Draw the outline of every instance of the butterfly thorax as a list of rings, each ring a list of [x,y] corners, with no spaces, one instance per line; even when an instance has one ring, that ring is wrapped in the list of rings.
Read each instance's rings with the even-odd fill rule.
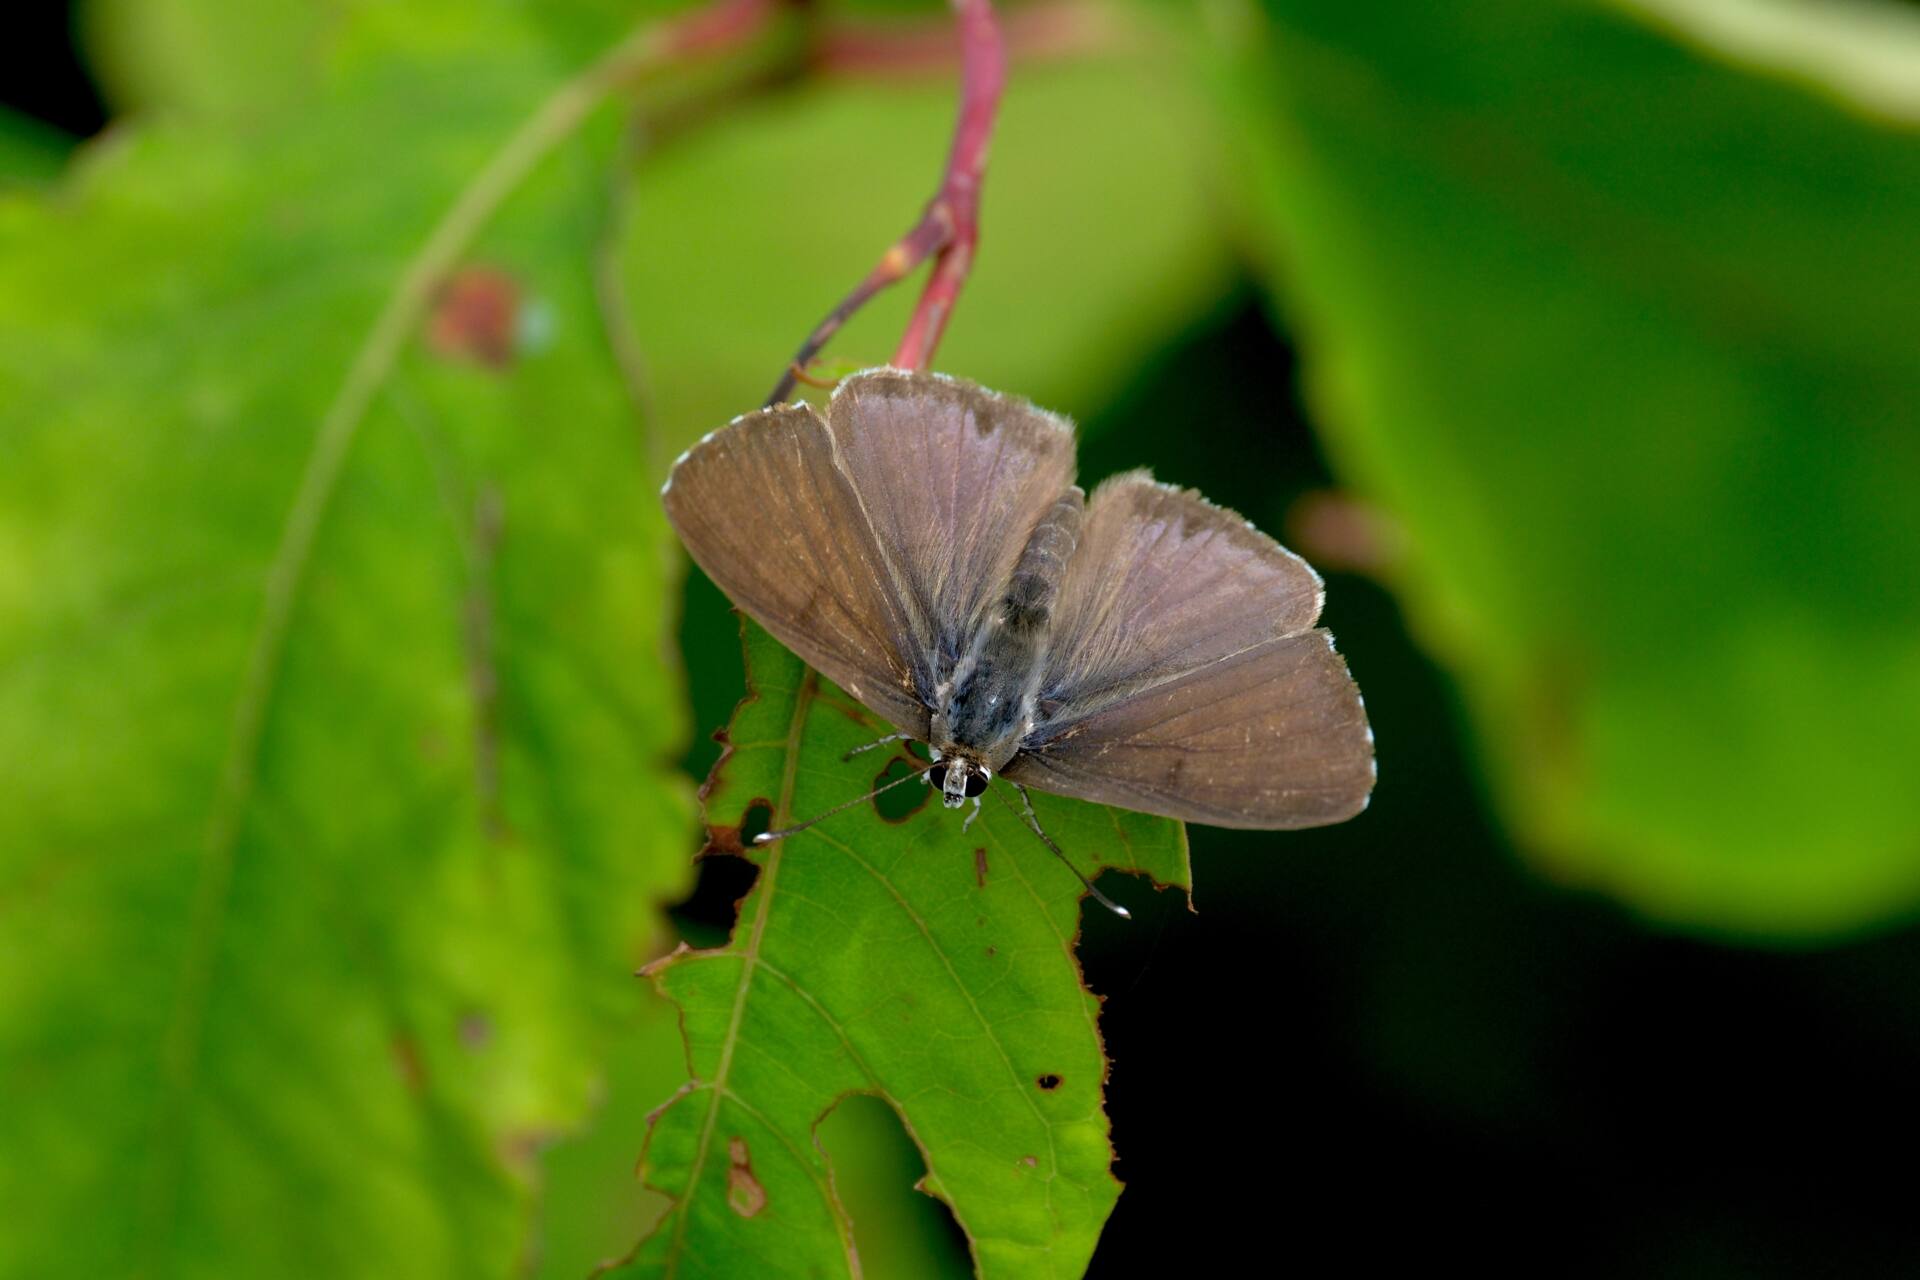
[[[989,777],[1010,762],[1031,730],[1053,621],[1052,609],[1066,565],[1077,544],[1084,494],[1076,487],[1068,490],[1033,529],[996,605],[987,612],[968,639],[950,678],[937,692],[929,743],[952,763],[942,772],[947,806],[956,807],[966,796],[965,781],[976,773]]]

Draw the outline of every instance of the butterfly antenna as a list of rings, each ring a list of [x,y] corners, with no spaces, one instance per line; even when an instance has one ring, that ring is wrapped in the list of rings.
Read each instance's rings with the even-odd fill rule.
[[[1131,920],[1131,913],[1109,898],[1077,867],[1043,829],[1040,825],[1025,788],[1017,783],[1010,783],[1021,797],[1024,812],[1021,816],[1029,827],[1038,837],[1080,881],[1092,897],[1120,918]],[[1002,795],[1001,800],[1012,811],[1013,805]]]
[[[787,828],[760,833],[754,837],[752,843],[758,846],[766,845],[804,830],[830,817],[869,800],[882,793],[912,780],[923,777],[940,762],[933,762],[914,772],[882,784],[869,792],[828,809],[803,822]]]

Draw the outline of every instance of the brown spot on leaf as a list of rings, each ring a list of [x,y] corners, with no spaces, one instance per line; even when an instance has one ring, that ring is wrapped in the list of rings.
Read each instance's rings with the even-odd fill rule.
[[[752,1218],[765,1208],[767,1197],[764,1189],[753,1172],[748,1146],[744,1139],[735,1135],[727,1141],[730,1164],[727,1177],[729,1206],[742,1217]]]
[[[1037,1160],[1036,1156],[1030,1154],[1022,1157],[1022,1163],[1029,1168],[1037,1167]]]
[[[427,323],[426,338],[429,349],[443,358],[477,363],[493,369],[503,368],[513,360],[521,303],[521,289],[515,278],[496,268],[470,265],[455,272],[436,291]]]
[[[984,847],[978,847],[974,850],[976,877],[979,887],[985,888],[989,869],[988,865],[987,852]]]
[[[1047,1073],[1038,1077],[1036,1083],[1043,1091],[1052,1091],[1058,1088],[1062,1082],[1062,1077],[1054,1073]]]
[[[499,1151],[504,1161],[524,1176],[529,1176],[538,1168],[541,1155],[553,1142],[557,1136],[553,1130],[542,1128],[527,1128],[506,1133],[500,1140]]]
[[[990,957],[997,956],[997,947],[990,945],[985,948],[985,954]]]
[[[485,1013],[473,1011],[467,1013],[460,1019],[458,1031],[460,1041],[467,1049],[477,1051],[484,1048],[491,1042],[493,1034],[493,1022]]]
[[[420,1094],[425,1085],[425,1070],[418,1043],[410,1034],[402,1032],[393,1036],[390,1047],[397,1072],[409,1093]]]
[[[708,825],[706,845],[695,855],[696,860],[718,855],[746,857],[758,847],[750,845],[752,837],[769,828],[772,811],[771,802],[762,797],[756,797],[750,801],[740,823],[731,825]],[[706,797],[704,787],[700,796],[704,805]]]

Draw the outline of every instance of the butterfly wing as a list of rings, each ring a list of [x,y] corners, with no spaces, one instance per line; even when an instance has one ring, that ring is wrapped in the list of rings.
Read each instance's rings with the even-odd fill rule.
[[[1089,502],[1081,540],[1063,581],[1041,703],[1042,721],[1002,776],[1011,780],[1095,801],[1214,825],[1259,828],[1305,827],[1343,820],[1364,807],[1374,781],[1372,736],[1358,691],[1325,631],[1313,628],[1322,600],[1322,582],[1309,566],[1234,514],[1135,472],[1104,483]]]
[[[678,460],[661,495],[669,518],[693,559],[734,602],[798,655],[900,730],[924,740],[930,719],[908,655],[916,639],[852,482],[836,463],[832,437],[818,413],[801,403],[751,413],[709,436]]]
[[[1074,445],[1071,424],[1022,400],[941,375],[884,369],[855,374],[840,383],[827,413],[841,464],[859,496],[877,542],[893,569],[893,588],[920,643],[915,653],[929,692],[945,678],[986,609],[1000,598],[1029,534],[1073,481]]]

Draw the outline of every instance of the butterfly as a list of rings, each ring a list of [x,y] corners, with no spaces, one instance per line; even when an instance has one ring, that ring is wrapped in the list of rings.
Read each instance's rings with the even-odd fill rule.
[[[746,614],[895,730],[872,745],[905,739],[927,744],[932,763],[919,772],[956,809],[1000,779],[1020,794],[1029,826],[1072,867],[1035,819],[1026,787],[1177,819],[1235,828],[1301,828],[1343,821],[1365,808],[1376,778],[1373,739],[1359,690],[1318,619],[1325,595],[1321,577],[1303,560],[1232,512],[1138,470],[1108,478],[1089,495],[1076,485],[1072,424],[1023,400],[944,375],[879,368],[844,378],[823,414],[805,402],[776,405],[738,418],[679,457],[662,492],[666,513],[692,558]]]

